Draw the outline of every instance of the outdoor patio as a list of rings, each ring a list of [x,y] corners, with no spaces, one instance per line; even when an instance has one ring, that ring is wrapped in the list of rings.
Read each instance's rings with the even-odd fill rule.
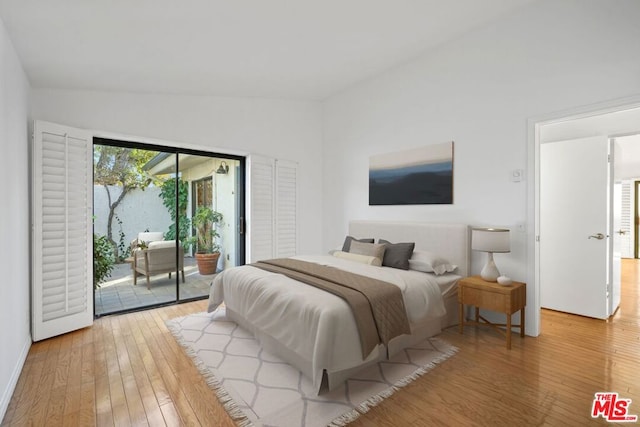
[[[175,273],[169,278],[167,273],[154,275],[150,278],[151,288],[147,289],[145,276],[139,276],[135,287],[133,283],[133,275],[130,263],[115,264],[108,280],[95,290],[95,314],[100,315],[158,304],[176,301],[176,288]],[[199,297],[208,296],[210,285],[215,275],[200,275],[193,257],[185,257],[184,262],[185,283],[180,282],[180,299],[184,300]]]

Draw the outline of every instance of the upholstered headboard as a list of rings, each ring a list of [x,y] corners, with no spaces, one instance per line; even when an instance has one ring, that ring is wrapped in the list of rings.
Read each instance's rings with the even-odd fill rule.
[[[415,242],[415,249],[430,251],[444,257],[459,267],[456,273],[462,276],[467,276],[470,270],[470,234],[468,225],[464,224],[448,223],[373,221],[356,220],[349,223],[349,234],[357,238],[367,238],[371,237],[377,240],[381,238],[393,243],[406,242]]]

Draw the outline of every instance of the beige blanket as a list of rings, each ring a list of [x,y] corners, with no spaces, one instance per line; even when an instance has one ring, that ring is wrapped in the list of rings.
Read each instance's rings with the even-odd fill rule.
[[[324,290],[340,297],[346,301],[352,309],[359,332],[363,359],[380,343],[386,346],[390,340],[403,334],[410,334],[409,323],[400,288],[392,284],[327,266],[289,258],[260,261],[252,265],[263,270],[282,274],[288,277]]]

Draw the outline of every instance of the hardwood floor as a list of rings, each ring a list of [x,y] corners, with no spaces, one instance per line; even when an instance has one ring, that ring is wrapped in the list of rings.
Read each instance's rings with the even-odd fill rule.
[[[459,353],[388,399],[352,424],[353,426],[502,425],[507,426],[536,425],[581,426],[591,424],[608,424],[601,418],[594,420],[590,416],[594,393],[600,391],[618,392],[622,398],[632,399],[630,414],[640,415],[640,262],[633,260],[623,260],[623,295],[621,307],[608,322],[544,310],[542,314],[542,333],[538,338],[514,336],[511,351],[506,350],[503,337],[490,329],[467,327],[463,336],[455,326],[443,332],[442,338],[459,347]],[[124,315],[101,318],[90,328],[36,343],[32,347],[3,422],[3,426],[170,425],[229,426],[233,424],[190,360],[165,327],[164,320],[204,310],[206,301],[191,303]]]

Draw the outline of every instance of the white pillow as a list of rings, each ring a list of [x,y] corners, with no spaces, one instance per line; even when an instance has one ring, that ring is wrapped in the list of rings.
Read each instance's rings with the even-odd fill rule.
[[[452,264],[446,259],[428,251],[414,250],[412,256],[409,260],[409,265],[411,270],[426,272],[432,272],[437,275],[441,275],[448,272],[452,272],[456,270],[457,266]]]
[[[376,257],[346,252],[341,251],[337,251],[333,252],[333,256],[336,257],[356,262],[377,266],[381,266],[382,263],[380,259]]]
[[[329,250],[328,254],[330,255],[334,255],[336,252],[341,251],[341,248],[337,248]]]

